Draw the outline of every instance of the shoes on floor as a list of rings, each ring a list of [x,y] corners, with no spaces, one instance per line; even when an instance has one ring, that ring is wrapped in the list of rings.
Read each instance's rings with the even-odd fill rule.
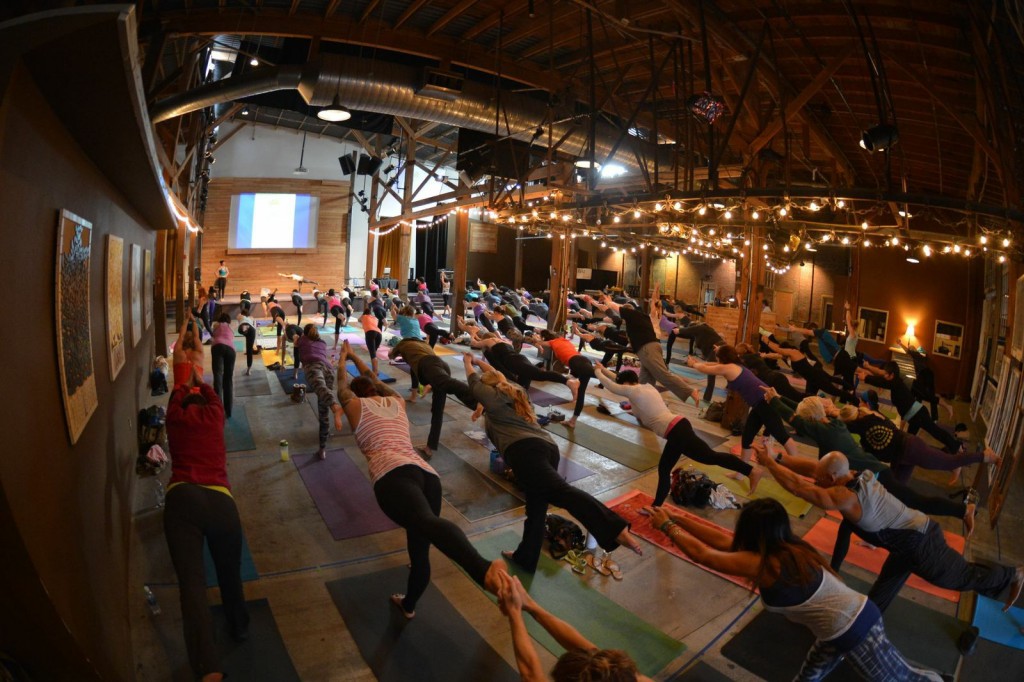
[[[326,449],[324,448],[320,448],[317,453],[317,456],[319,460],[325,460],[326,458]]]

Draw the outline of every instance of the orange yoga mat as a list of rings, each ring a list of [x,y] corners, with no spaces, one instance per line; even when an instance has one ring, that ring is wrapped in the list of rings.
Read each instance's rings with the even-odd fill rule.
[[[631,533],[700,568],[748,590],[754,591],[749,583],[738,577],[717,572],[692,560],[663,533],[652,525],[649,517],[640,513],[640,509],[653,504],[653,497],[640,491],[634,490],[606,503],[607,507],[618,514],[630,524]],[[688,517],[703,525],[722,531],[732,537],[732,532],[707,520],[672,505],[665,504],[672,514]]]
[[[885,549],[868,547],[854,534],[845,560],[877,575],[880,571],[884,562],[889,555]],[[831,556],[839,526],[838,522],[830,517],[822,517],[803,538],[807,542],[821,552]],[[905,584],[910,587],[955,603],[959,602],[961,593],[935,586],[913,573]],[[944,532],[947,544],[962,555],[966,541],[962,536]]]

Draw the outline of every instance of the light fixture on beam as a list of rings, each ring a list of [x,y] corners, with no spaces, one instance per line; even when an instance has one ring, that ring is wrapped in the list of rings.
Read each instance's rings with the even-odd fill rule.
[[[600,169],[601,168],[600,164],[595,161],[591,161],[590,159],[580,158],[574,162],[575,167],[584,170],[588,170],[592,168]]]
[[[339,95],[336,92],[331,104],[317,112],[317,117],[322,120],[330,122],[340,122],[348,120],[352,117],[351,112],[340,103]]]
[[[884,151],[898,142],[899,138],[899,133],[895,126],[888,124],[879,124],[868,129],[863,132],[860,141],[860,146],[869,152]]]

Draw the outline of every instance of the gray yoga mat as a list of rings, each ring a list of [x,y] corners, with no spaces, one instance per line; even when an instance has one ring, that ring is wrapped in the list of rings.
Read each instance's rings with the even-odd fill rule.
[[[236,405],[233,409],[231,418],[225,420],[225,446],[228,453],[255,449],[255,443],[252,435],[246,410],[244,405]]]
[[[965,658],[959,678],[959,682],[991,682],[995,680],[1024,680],[1024,651],[999,644],[981,638],[974,653]]]
[[[406,403],[406,414],[408,419],[411,424],[419,426],[430,425],[432,417],[431,413],[432,393],[429,393],[425,396],[421,397],[414,403]],[[445,412],[442,419],[443,422],[452,421],[452,417]],[[449,400],[454,400],[450,396]],[[456,404],[461,404],[456,400]],[[466,414],[468,419],[469,413]]]
[[[722,648],[723,656],[771,682],[791,680],[799,669],[814,640],[813,635],[806,628],[792,623],[779,614],[763,611]],[[887,634],[890,640],[909,661],[950,676],[955,673],[960,657],[955,641],[968,625],[951,616],[945,615],[904,598],[897,598],[883,615]],[[829,676],[829,680],[860,680],[852,668],[844,663]],[[871,588],[869,583],[844,574],[844,581],[853,589],[864,594]]]
[[[644,472],[657,466],[660,456],[660,452],[649,449],[642,445],[630,442],[579,421],[574,429],[569,429],[561,423],[549,423],[543,427],[550,432],[591,450],[638,472]]]
[[[270,395],[271,391],[265,372],[258,372],[254,374],[234,376],[233,389],[235,397],[248,397]]]
[[[438,474],[442,482],[443,498],[463,516],[472,522],[509,511],[523,506],[523,501],[510,493],[493,481],[486,475],[469,464],[443,445],[439,445],[429,462]]]
[[[245,642],[237,643],[225,636],[221,638],[223,671],[228,679],[256,682],[287,682],[300,679],[282,639],[268,601],[264,599],[246,601],[250,617],[249,636]],[[214,616],[215,632],[223,632],[226,626],[222,608],[214,605],[211,609]]]
[[[733,678],[720,672],[703,661],[698,661],[686,670],[667,679],[667,682],[730,682]]]
[[[516,682],[520,676],[460,614],[441,592],[431,584],[417,604],[415,620],[407,620],[389,600],[390,594],[405,592],[408,568],[404,564],[390,569],[328,582],[326,587],[366,663],[380,682],[475,682],[485,680],[492,682]]]
[[[549,407],[564,403],[569,402],[569,399],[560,397],[537,388],[531,386],[528,392],[531,402],[540,407]]]

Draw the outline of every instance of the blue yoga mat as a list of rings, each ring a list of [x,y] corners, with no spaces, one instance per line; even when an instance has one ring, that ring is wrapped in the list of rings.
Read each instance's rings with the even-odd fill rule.
[[[397,379],[378,371],[377,376],[379,381],[383,383],[394,383]],[[354,363],[347,363],[346,367],[349,374],[352,378],[360,376],[360,374]]]
[[[250,450],[254,450],[256,446],[252,435],[246,410],[244,405],[234,405],[232,417],[225,420],[225,440],[226,452],[232,452]]]
[[[255,581],[259,576],[252,557],[245,535],[243,533],[242,540],[241,563],[240,569],[241,577],[243,582]],[[207,543],[204,539],[203,551],[206,582],[207,587],[214,587],[218,585],[218,582],[212,557]]]
[[[1007,612],[1002,612],[1003,604],[997,601],[978,594],[973,623],[980,631],[981,637],[990,641],[1017,649],[1024,650],[1024,634],[1020,631],[1024,626],[1024,608],[1018,607],[1013,607]]]

